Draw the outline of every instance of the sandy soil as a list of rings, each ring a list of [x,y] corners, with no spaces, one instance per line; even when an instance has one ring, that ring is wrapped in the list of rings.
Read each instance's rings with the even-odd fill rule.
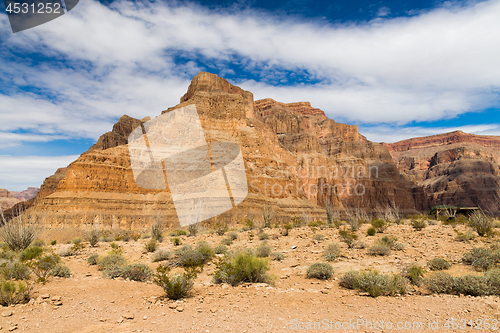
[[[398,297],[383,297],[373,298],[358,292],[339,287],[338,278],[347,270],[373,267],[385,272],[398,272],[407,264],[415,262],[424,265],[432,257],[442,257],[454,264],[449,273],[456,275],[475,273],[460,261],[463,253],[475,246],[489,246],[496,238],[476,239],[468,243],[454,241],[455,234],[451,226],[437,225],[430,226],[421,231],[415,231],[408,225],[389,227],[384,233],[371,237],[364,236],[368,225],[359,230],[360,240],[369,246],[382,235],[394,235],[407,247],[402,251],[394,251],[387,257],[370,257],[365,249],[349,249],[339,241],[337,229],[312,230],[309,226],[291,230],[289,236],[268,240],[273,250],[282,252],[287,258],[281,262],[271,261],[271,272],[276,278],[274,285],[260,284],[246,284],[235,287],[210,284],[215,264],[208,264],[197,280],[191,296],[178,302],[165,299],[163,290],[154,284],[104,278],[95,266],[89,266],[86,261],[90,253],[104,253],[110,249],[110,244],[101,242],[97,248],[85,247],[78,255],[62,258],[72,272],[71,278],[52,278],[46,285],[36,285],[33,300],[28,304],[0,308],[0,331],[55,332],[289,332],[298,331],[319,332],[328,331],[351,332],[389,332],[395,330],[410,332],[436,332],[449,331],[443,326],[447,319],[500,320],[499,297],[470,297],[446,295],[431,295],[422,288],[417,288],[409,295]],[[331,263],[335,270],[335,278],[328,281],[306,279],[305,272],[310,264],[323,261],[321,252],[332,241],[343,245],[342,257]],[[158,264],[151,262],[151,254],[143,253],[144,240],[117,243],[121,246],[128,261],[146,263],[154,269]],[[225,237],[207,233],[194,237],[181,236],[182,244],[194,244],[203,239],[215,246]],[[260,243],[259,239],[249,240],[249,231],[239,232],[239,239],[229,248],[254,247]],[[459,327],[453,331],[477,331],[477,325],[469,326],[457,322]],[[175,249],[167,237],[160,248]],[[315,232],[326,236],[322,241],[312,240]],[[279,229],[265,229],[269,235],[279,235]],[[52,246],[57,251],[70,245],[63,244]],[[498,331],[484,328],[480,331]]]

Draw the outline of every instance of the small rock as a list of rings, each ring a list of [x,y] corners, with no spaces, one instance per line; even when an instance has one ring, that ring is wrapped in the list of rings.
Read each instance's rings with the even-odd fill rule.
[[[62,306],[63,304],[64,303],[60,300],[58,301],[54,301],[52,304],[56,306]]]
[[[52,299],[52,301],[61,301],[62,297],[60,296],[53,296]]]
[[[42,299],[49,299],[50,298],[50,294],[45,294],[38,296]]]
[[[13,315],[13,312],[11,311],[6,311],[8,312],[3,312],[2,315],[2,317],[9,317]]]
[[[130,320],[134,319],[134,314],[129,314],[131,313],[122,315],[123,318]]]
[[[122,317],[118,319],[117,322],[118,323],[122,323],[123,322],[123,318]]]
[[[184,310],[184,308],[182,307],[178,307],[175,309],[179,312],[183,312]]]
[[[298,247],[295,245],[290,248],[292,249],[296,249]]]
[[[12,331],[17,330],[18,326],[17,328],[17,324],[13,325],[8,328],[8,331]]]
[[[209,310],[213,313],[216,313],[217,311],[217,309],[216,308],[212,308]]]
[[[170,309],[174,309],[178,306],[175,304],[170,304],[169,307]]]

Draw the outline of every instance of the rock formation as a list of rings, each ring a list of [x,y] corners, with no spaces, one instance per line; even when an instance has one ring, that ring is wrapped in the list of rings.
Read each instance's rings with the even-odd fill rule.
[[[33,187],[29,187],[28,189],[20,192],[14,191],[9,191],[5,189],[0,189],[0,209],[5,211],[13,207],[20,202],[24,202],[28,201],[33,198],[35,198],[39,190],[38,188]]]
[[[249,193],[243,203],[213,220],[228,220],[239,221],[245,218],[261,219],[263,206],[269,204],[274,207],[277,217],[286,220],[295,215],[313,218],[324,218],[324,204],[331,203],[338,208],[343,206],[360,207],[371,209],[395,204],[403,209],[428,209],[428,201],[424,192],[410,180],[404,178],[396,167],[387,148],[380,144],[370,142],[360,135],[356,126],[341,124],[327,118],[324,112],[305,102],[286,104],[267,99],[254,102],[252,93],[232,85],[224,79],[212,74],[200,72],[192,81],[187,92],[180,100],[180,104],[162,112],[167,112],[195,103],[207,142],[222,141],[237,143],[241,147],[247,173]],[[35,209],[43,212],[53,224],[71,221],[78,224],[100,219],[110,225],[119,225],[127,227],[142,227],[159,216],[176,225],[176,216],[170,192],[166,190],[147,190],[136,186],[131,168],[127,144],[128,135],[138,126],[149,119],[138,120],[124,115],[111,131],[101,136],[95,145],[67,167],[59,170],[44,182],[36,199]]]
[[[468,134],[461,131],[456,131],[449,133],[406,140],[390,144],[383,144],[388,148],[400,171],[404,173],[406,178],[422,186],[435,204],[449,205],[466,207],[477,206],[485,210],[496,212],[500,209],[500,137]]]

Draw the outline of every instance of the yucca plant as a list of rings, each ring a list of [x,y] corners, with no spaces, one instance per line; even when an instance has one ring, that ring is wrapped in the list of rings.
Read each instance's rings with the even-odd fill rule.
[[[3,212],[0,212],[1,217],[1,221],[3,225],[0,229],[0,238],[12,251],[21,251],[29,247],[42,231],[41,223],[38,214],[33,214],[24,213],[8,221],[4,217]]]

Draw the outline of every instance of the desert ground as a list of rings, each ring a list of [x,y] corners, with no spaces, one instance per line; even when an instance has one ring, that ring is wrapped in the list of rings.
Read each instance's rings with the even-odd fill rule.
[[[402,296],[381,296],[374,298],[365,293],[340,287],[338,282],[343,273],[354,269],[375,268],[384,273],[398,273],[408,264],[417,263],[424,267],[429,259],[441,256],[453,265],[448,271],[451,275],[480,274],[461,262],[463,254],[474,247],[489,247],[497,242],[499,236],[477,237],[467,242],[457,241],[454,228],[464,232],[470,228],[463,225],[445,225],[438,221],[418,232],[409,224],[389,226],[383,233],[368,237],[366,232],[370,225],[362,225],[357,233],[365,248],[350,249],[340,241],[338,229],[305,226],[291,229],[288,236],[280,235],[280,228],[264,228],[264,232],[271,236],[267,243],[286,257],[281,261],[270,261],[270,274],[274,276],[274,283],[243,284],[233,287],[227,284],[213,284],[211,279],[216,265],[210,261],[196,280],[191,295],[175,302],[166,298],[163,289],[151,282],[139,282],[104,277],[97,267],[88,265],[87,258],[92,254],[104,254],[111,249],[110,242],[100,241],[96,247],[86,246],[73,255],[62,258],[63,262],[71,271],[71,278],[51,277],[46,284],[36,284],[30,303],[0,307],[0,331],[52,332],[289,332],[298,331],[319,332],[328,331],[351,332],[388,332],[394,330],[414,332],[469,331],[479,329],[476,324],[470,325],[469,320],[500,320],[500,305],[498,296],[475,297],[459,295],[436,295],[421,287],[412,287],[410,293]],[[341,246],[341,257],[329,263],[334,267],[334,278],[327,280],[307,279],[306,270],[313,263],[324,262],[323,251],[330,242]],[[144,252],[144,245],[150,240],[145,239],[114,242],[123,250],[123,255],[129,263],[143,263],[154,269],[161,263],[152,263],[152,253]],[[83,232],[75,229],[45,230],[44,241],[56,252],[73,246],[65,242]],[[367,248],[383,235],[394,235],[405,247],[386,256],[372,256],[367,254]],[[196,245],[198,241],[206,241],[212,246],[218,245],[225,236],[201,229],[196,236],[179,236],[182,244]],[[238,231],[238,238],[229,249],[255,247],[262,242],[256,236],[257,230]],[[453,329],[443,327],[448,319],[468,320],[465,327]],[[177,247],[172,244],[170,236],[166,236],[159,247],[173,252]],[[58,240],[54,246],[49,244],[53,238]],[[497,331],[493,328],[485,329],[481,331]],[[426,276],[433,273],[427,269]]]

